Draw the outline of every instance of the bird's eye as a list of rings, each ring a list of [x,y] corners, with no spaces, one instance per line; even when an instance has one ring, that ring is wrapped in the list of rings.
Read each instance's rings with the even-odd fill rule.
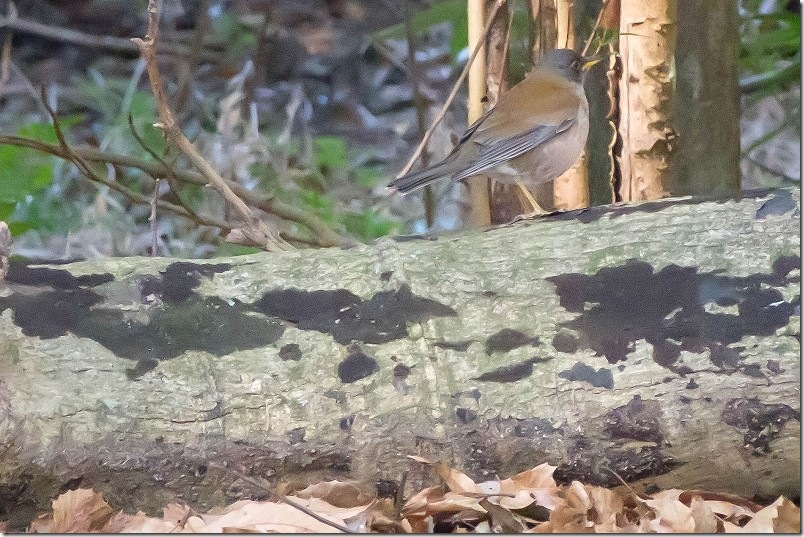
[[[574,70],[578,70],[579,69],[581,65],[579,60],[575,60],[571,65],[571,66]]]

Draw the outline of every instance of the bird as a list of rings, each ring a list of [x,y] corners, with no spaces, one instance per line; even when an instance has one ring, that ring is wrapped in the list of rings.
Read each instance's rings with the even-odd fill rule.
[[[546,53],[524,79],[501,95],[497,103],[468,128],[450,154],[441,162],[399,177],[388,184],[388,188],[406,194],[445,178],[458,181],[480,174],[507,183],[522,183],[529,188],[556,179],[574,164],[585,147],[589,126],[589,109],[583,86],[584,77],[589,68],[601,59],[586,58],[572,49],[555,49]]]

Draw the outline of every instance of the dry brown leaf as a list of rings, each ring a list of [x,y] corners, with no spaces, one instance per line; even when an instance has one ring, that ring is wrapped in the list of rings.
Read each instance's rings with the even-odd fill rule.
[[[800,523],[799,521],[800,511],[794,504],[785,498],[779,497],[774,503],[766,507],[755,513],[753,518],[743,527],[743,531],[749,533],[759,533],[786,532],[799,533],[800,529]]]
[[[509,510],[493,503],[488,500],[481,500],[480,504],[489,514],[491,518],[492,524],[491,528],[494,533],[522,533],[526,528],[524,522],[515,514]]]
[[[431,487],[423,489],[407,500],[402,510],[402,514],[406,517],[415,513],[424,513],[428,504],[443,499],[445,492],[445,488],[442,484],[441,486]]]
[[[487,481],[477,485],[478,491],[487,494],[501,494],[504,496],[492,496],[488,499],[493,503],[509,509],[521,509],[535,503],[551,510],[564,503],[552,475],[557,467],[544,463],[532,469],[520,473],[511,478],[500,480]]]
[[[549,526],[539,526],[539,532],[562,532],[585,533],[593,531],[593,523],[587,519],[587,514],[591,506],[591,501],[587,491],[581,483],[574,481],[564,489],[564,493],[566,504],[558,507],[550,513]]]
[[[714,513],[704,500],[698,496],[693,496],[690,502],[691,515],[694,521],[695,533],[716,533],[718,528],[718,519]]]
[[[271,502],[240,501],[229,507],[236,507],[221,515],[196,515],[189,518],[183,532],[210,533],[234,532],[241,530],[246,530],[252,532],[319,533],[323,532],[330,533],[338,531],[331,526],[319,521],[288,504]],[[342,518],[333,517],[319,510],[320,505],[310,506],[311,500],[298,499],[299,503],[330,520],[341,525],[345,525]]]
[[[93,531],[99,531],[109,520],[115,512],[103,499],[102,495],[91,489],[77,489],[63,493],[52,502],[52,514],[41,517],[32,522],[30,531],[42,533],[85,533]]]
[[[774,531],[778,533],[801,533],[801,513],[800,508],[787,498],[780,498],[781,503],[778,507],[778,516],[774,522]]]
[[[678,499],[682,491],[677,489],[671,489],[659,492],[653,495],[652,499],[640,500],[656,512],[657,517],[650,522],[650,526],[653,531],[662,533],[669,532],[678,532],[689,533],[695,531],[695,522],[692,516],[691,509]]]
[[[459,471],[450,467],[443,463],[439,462],[432,466],[448,487],[453,492],[471,492],[475,493],[480,492],[476,483],[466,475]]]
[[[294,492],[294,495],[303,498],[318,498],[323,500],[334,506],[348,508],[359,506],[368,506],[374,499],[374,495],[366,493],[354,484],[334,480],[311,485],[299,491]]]
[[[131,515],[121,512],[119,512],[109,520],[105,526],[100,531],[104,533],[173,533],[180,529],[177,525],[158,518],[148,517],[144,512],[139,512],[135,515]]]
[[[747,508],[727,501],[713,500],[705,500],[706,505],[715,513],[726,519],[737,519],[741,517],[747,517],[749,518],[754,516],[754,511],[750,510]]]
[[[593,523],[596,532],[617,532],[622,530],[618,523],[618,515],[623,515],[624,507],[624,502],[622,496],[611,490],[600,487],[588,485],[584,487],[589,498],[590,506],[587,512],[587,518]]]

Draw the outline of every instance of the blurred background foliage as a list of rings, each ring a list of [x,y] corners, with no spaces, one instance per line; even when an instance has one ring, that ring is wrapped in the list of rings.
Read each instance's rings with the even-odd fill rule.
[[[404,20],[412,17],[422,105],[430,118],[440,106],[467,57],[465,0],[395,2],[346,0],[278,0],[274,1],[164,0],[163,37],[165,53],[159,56],[169,93],[185,132],[220,172],[249,190],[273,197],[317,216],[339,234],[364,242],[389,234],[425,231],[421,198],[388,196],[384,185],[397,173],[422,135],[417,125]],[[156,155],[180,169],[188,166],[153,126],[156,108],[138,54],[70,43],[0,27],[0,42],[6,43],[0,85],[0,132],[56,144],[56,135],[39,98],[41,85],[48,104],[59,113],[60,125],[70,144],[153,161]],[[28,148],[0,144],[0,219],[10,223],[19,255],[48,259],[150,254],[152,240],[151,209],[83,177],[74,165]],[[800,179],[800,13],[798,3],[775,0],[741,0],[741,86],[744,96],[744,187],[775,185]],[[18,16],[51,27],[124,38],[144,35],[146,2],[114,0],[26,0],[16,2]],[[160,210],[156,218],[157,255],[200,257],[246,253],[255,250],[225,243],[222,231]],[[200,186],[183,184],[177,192],[134,168],[99,166],[98,173],[141,194],[185,202],[200,213],[231,217],[218,195]],[[528,22],[524,0],[512,0],[511,77],[516,82],[529,69]],[[457,102],[428,148],[433,160],[444,156],[465,124],[465,105]],[[437,230],[459,226],[463,201],[446,189],[440,196]],[[579,28],[590,28],[599,0],[578,0]],[[133,136],[128,117],[145,147]],[[170,53],[184,46],[190,53]],[[288,231],[302,232],[295,224]]]

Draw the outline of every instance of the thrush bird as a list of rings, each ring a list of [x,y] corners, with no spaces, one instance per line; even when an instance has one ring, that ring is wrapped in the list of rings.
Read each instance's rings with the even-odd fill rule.
[[[452,152],[442,162],[395,179],[388,186],[404,194],[425,186],[445,177],[457,181],[480,174],[508,183],[522,182],[529,188],[555,179],[572,166],[583,151],[587,140],[589,123],[588,104],[583,88],[584,74],[600,59],[587,59],[571,49],[557,49],[546,53],[538,64],[522,81],[501,95],[497,103],[467,129]]]

